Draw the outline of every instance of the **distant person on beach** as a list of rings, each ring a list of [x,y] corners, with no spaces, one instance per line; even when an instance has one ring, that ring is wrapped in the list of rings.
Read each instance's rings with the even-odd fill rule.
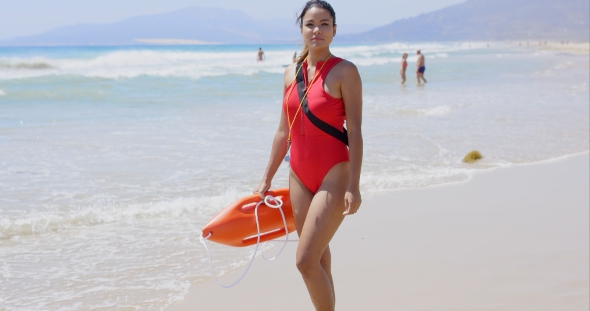
[[[407,60],[408,55],[409,54],[405,53],[402,55],[402,59],[400,67],[400,74],[402,79],[401,84],[404,84],[406,80],[406,71],[407,65],[408,67]]]
[[[257,54],[257,61],[263,61],[265,57],[264,52],[260,46]]]
[[[417,76],[417,81],[419,85],[423,79],[424,83],[427,83],[426,79],[424,78],[425,66],[425,60],[424,56],[419,49],[416,52],[418,56],[417,63],[417,72],[416,70]]]
[[[293,56],[293,63],[296,63],[297,59],[297,52],[295,52]]]
[[[327,1],[311,0],[306,3],[298,19],[304,45],[296,64],[291,64],[286,68],[282,82],[284,95],[279,126],[275,134],[267,166],[261,181],[253,192],[262,198],[271,187],[271,182],[285,156],[290,150],[289,190],[295,225],[299,236],[296,254],[296,264],[306,286],[315,310],[335,310],[335,300],[334,283],[331,271],[331,255],[329,243],[346,216],[356,213],[361,203],[359,184],[363,151],[363,142],[361,130],[362,106],[362,84],[356,65],[331,54],[330,46],[337,29],[334,9]]]

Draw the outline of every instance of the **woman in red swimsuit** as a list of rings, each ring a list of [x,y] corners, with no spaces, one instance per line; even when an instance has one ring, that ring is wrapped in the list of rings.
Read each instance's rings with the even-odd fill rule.
[[[362,88],[360,76],[356,67],[352,63],[332,55],[329,46],[336,32],[335,11],[326,1],[314,0],[307,2],[298,19],[304,44],[304,48],[298,60],[302,65],[292,64],[285,70],[283,107],[279,126],[274,138],[269,161],[261,182],[254,192],[262,196],[271,186],[271,181],[286,154],[290,143],[290,162],[291,166],[289,182],[290,194],[299,241],[297,249],[296,262],[316,310],[335,310],[335,296],[332,276],[329,243],[345,216],[356,213],[361,203],[359,185],[363,148],[361,128],[362,110]],[[304,78],[301,85],[303,97],[307,100],[309,110],[319,119],[342,132],[346,120],[348,147],[341,141],[320,129],[309,119],[304,102],[298,93],[296,76],[302,73]]]
[[[400,74],[402,79],[401,84],[404,84],[406,80],[406,70],[408,65],[407,62],[407,58],[408,54],[407,53],[403,53],[402,58],[400,69]]]

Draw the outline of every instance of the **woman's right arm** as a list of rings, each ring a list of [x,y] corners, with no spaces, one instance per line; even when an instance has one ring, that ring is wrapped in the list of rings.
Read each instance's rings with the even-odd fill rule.
[[[262,199],[266,191],[270,189],[272,180],[283,160],[287,151],[287,142],[289,130],[288,123],[287,123],[284,109],[281,106],[281,115],[279,125],[274,137],[270,155],[267,166],[261,181],[254,191],[255,194],[258,193]],[[284,105],[285,99],[285,91],[290,84],[285,81],[290,81],[294,75],[294,65],[290,65],[285,71],[284,78],[283,98],[282,105]]]
[[[261,181],[254,191],[254,194],[258,193],[262,199],[266,191],[270,189],[272,180],[284,158],[287,151],[288,128],[284,112],[281,112],[281,119],[273,140],[271,151],[268,163]]]

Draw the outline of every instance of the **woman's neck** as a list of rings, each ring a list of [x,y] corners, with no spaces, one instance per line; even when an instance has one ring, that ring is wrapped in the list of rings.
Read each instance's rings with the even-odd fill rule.
[[[326,49],[316,50],[309,50],[309,53],[307,58],[308,66],[315,66],[318,62],[322,61],[326,61],[331,55],[331,53],[328,48],[324,48]]]

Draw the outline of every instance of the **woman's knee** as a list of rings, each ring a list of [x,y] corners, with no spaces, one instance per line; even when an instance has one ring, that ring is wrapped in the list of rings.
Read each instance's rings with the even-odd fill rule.
[[[320,258],[315,258],[315,256],[311,256],[307,254],[303,253],[298,253],[296,257],[296,264],[297,268],[303,276],[304,275],[309,274],[317,272],[317,269],[320,268]]]
[[[322,254],[322,256],[318,258],[316,256],[312,256],[304,252],[298,252],[296,256],[296,265],[298,269],[302,274],[309,273],[314,273],[316,269],[320,268],[327,272],[331,271],[331,255],[328,249]]]

